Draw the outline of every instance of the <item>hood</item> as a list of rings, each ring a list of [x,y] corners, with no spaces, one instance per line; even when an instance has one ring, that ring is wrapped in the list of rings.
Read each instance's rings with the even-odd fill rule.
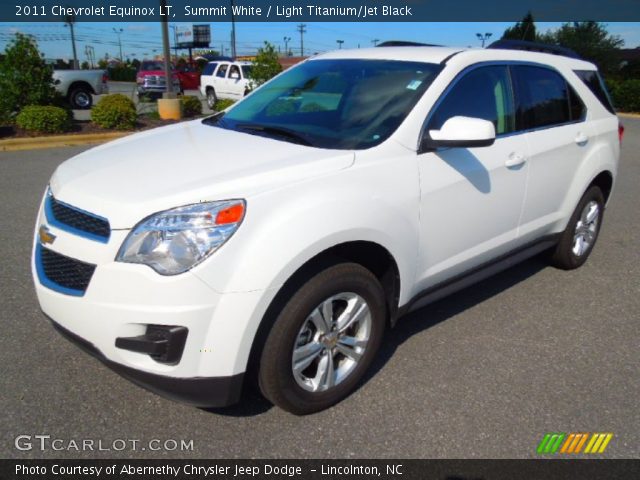
[[[143,218],[158,211],[198,202],[250,197],[268,190],[349,167],[354,161],[354,152],[313,148],[250,134],[237,132],[206,125],[199,120],[164,127],[132,135],[87,151],[61,164],[51,179],[51,189],[56,198],[73,206],[109,219],[112,229],[130,229]]]

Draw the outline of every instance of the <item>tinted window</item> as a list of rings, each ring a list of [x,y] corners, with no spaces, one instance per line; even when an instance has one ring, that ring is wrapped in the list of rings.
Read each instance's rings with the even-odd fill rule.
[[[490,121],[494,124],[497,135],[514,131],[515,125],[514,105],[508,68],[504,66],[488,66],[475,69],[464,75],[451,89],[433,114],[429,123],[428,130],[439,130],[448,119],[457,116],[464,116],[483,119]]]
[[[228,67],[228,65],[226,64],[222,64],[218,69],[216,76],[221,78],[225,78]]]
[[[203,70],[202,75],[204,75],[208,76],[212,75],[215,70],[216,66],[217,68],[217,63],[208,63]]]
[[[516,80],[518,98],[517,111],[518,125],[519,129],[529,129],[545,127],[566,123],[572,121],[572,117],[569,87],[565,79],[558,73],[550,69],[531,66],[517,66],[512,69]]]
[[[586,70],[584,71],[574,71],[575,74],[582,80],[608,111],[615,114],[615,111],[611,99],[604,83],[601,77],[597,71]]]

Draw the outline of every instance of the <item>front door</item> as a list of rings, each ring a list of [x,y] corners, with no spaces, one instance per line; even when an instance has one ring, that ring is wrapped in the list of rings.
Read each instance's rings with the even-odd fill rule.
[[[525,136],[515,133],[515,112],[513,91],[509,68],[503,65],[473,67],[455,80],[434,108],[428,119],[426,130],[439,130],[446,120],[455,116],[462,116],[485,119],[493,122],[496,130],[496,140],[492,146],[475,148],[450,148],[418,154],[421,191],[420,219],[421,225],[416,290],[424,290],[484,263],[512,249],[517,245],[518,227],[526,191],[528,150]]]

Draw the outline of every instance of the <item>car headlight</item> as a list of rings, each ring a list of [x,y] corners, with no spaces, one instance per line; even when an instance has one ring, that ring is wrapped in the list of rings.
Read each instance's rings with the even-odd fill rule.
[[[175,275],[185,272],[201,262],[214,252],[230,238],[240,225],[244,217],[246,204],[244,200],[227,200],[190,205],[157,213],[140,222],[128,235],[116,257],[116,261],[148,265],[162,275]]]

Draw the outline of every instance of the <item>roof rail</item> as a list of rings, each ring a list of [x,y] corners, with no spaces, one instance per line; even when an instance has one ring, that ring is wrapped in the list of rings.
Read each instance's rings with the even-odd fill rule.
[[[565,47],[541,43],[521,40],[504,40],[498,40],[489,45],[487,48],[492,49],[521,50],[553,54],[578,59],[582,58],[574,51]]]
[[[414,46],[418,47],[431,46],[440,46],[442,45],[429,44],[407,41],[401,41],[393,40],[391,41],[386,41],[375,46],[378,47],[403,47]]]

